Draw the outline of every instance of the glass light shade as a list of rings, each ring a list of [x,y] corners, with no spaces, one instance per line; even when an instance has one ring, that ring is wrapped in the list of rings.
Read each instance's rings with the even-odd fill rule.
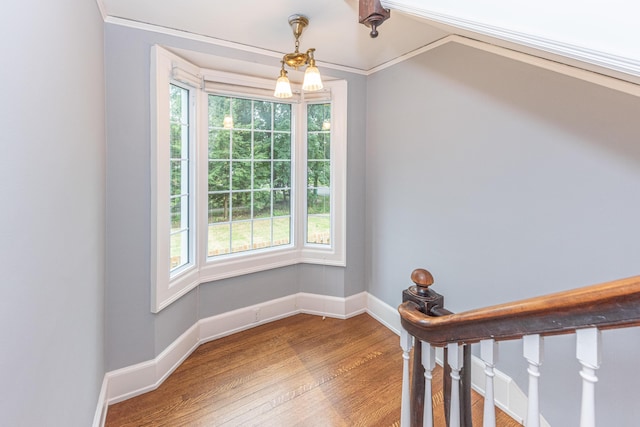
[[[274,96],[278,98],[288,98],[292,97],[292,93],[291,86],[289,80],[285,75],[281,75],[277,80],[275,89]]]
[[[318,68],[312,65],[307,67],[305,72],[303,84],[302,88],[306,91],[315,91],[319,90],[323,88],[323,84],[321,78]]]
[[[226,129],[232,129],[233,127],[233,120],[231,116],[225,116],[223,122],[223,127]]]

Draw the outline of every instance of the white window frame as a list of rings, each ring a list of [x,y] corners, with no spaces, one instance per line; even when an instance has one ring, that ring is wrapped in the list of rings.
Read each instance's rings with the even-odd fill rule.
[[[307,156],[306,143],[301,155],[301,163],[303,167],[303,175],[297,178],[306,184],[299,187],[301,200],[305,203],[299,203],[297,207],[302,211],[298,213],[304,219],[297,222],[299,236],[302,246],[300,250],[300,262],[304,263],[340,266],[345,266],[346,250],[346,171],[347,151],[346,147],[347,137],[347,85],[345,80],[325,82],[325,84],[331,91],[331,184],[330,188],[331,212],[331,243],[330,247],[313,243],[306,243],[306,228],[307,209],[306,197],[307,188],[306,181]],[[306,111],[300,123],[300,133],[306,138],[307,129]],[[308,103],[302,103],[299,107],[306,110]]]
[[[199,238],[197,230],[197,186],[195,161],[197,146],[196,140],[197,118],[194,113],[197,100],[197,87],[183,80],[177,81],[172,78],[173,55],[163,49],[154,47],[151,51],[151,68],[157,72],[151,72],[151,137],[150,152],[151,190],[150,195],[152,211],[150,220],[151,230],[151,239],[150,243],[152,254],[150,262],[152,311],[157,312],[185,294],[199,284],[199,277],[197,265],[197,249]],[[170,185],[170,166],[169,116],[169,84],[189,89],[190,165],[189,169],[190,193],[195,196],[190,198],[189,214],[190,232],[190,258],[188,263],[175,271],[170,273],[170,242],[169,231],[171,227],[169,199]]]
[[[291,244],[257,251],[248,251],[211,258],[207,257],[208,202],[207,198],[208,142],[207,128],[208,118],[208,95],[212,93],[281,102],[283,100],[272,97],[274,81],[199,68],[159,46],[153,46],[151,50],[151,221],[151,311],[157,313],[200,284],[222,279],[300,263],[307,263],[340,266],[346,266],[346,196],[347,84],[344,80],[326,81],[324,92],[307,94],[294,85],[294,91],[299,94],[292,100],[292,138],[295,142],[292,147],[292,227]],[[189,263],[173,274],[169,274],[169,233],[170,227],[169,196],[169,86],[170,82],[189,89],[193,100],[190,113],[191,160],[190,171],[194,194],[191,212],[196,212],[193,220],[192,256]],[[331,245],[306,244],[306,181],[307,166],[306,131],[306,100],[315,103],[322,100],[331,102]]]

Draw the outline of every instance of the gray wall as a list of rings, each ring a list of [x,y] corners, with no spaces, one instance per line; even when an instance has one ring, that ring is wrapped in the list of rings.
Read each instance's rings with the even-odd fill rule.
[[[435,290],[445,295],[446,307],[455,312],[639,274],[640,251],[640,99],[457,44],[448,44],[373,75],[368,79],[367,194],[367,290],[393,307],[401,303],[401,290],[410,284],[410,272],[419,266],[429,269],[436,279]],[[640,412],[634,400],[625,393],[638,387],[631,383],[639,378],[633,357],[640,351],[638,335],[625,331],[606,333],[604,363],[597,388],[599,425],[636,425]],[[542,367],[542,412],[555,427],[577,425],[580,381],[572,338],[561,337],[546,340],[547,362]],[[498,368],[515,378],[526,392],[526,368],[520,344],[504,345]]]
[[[347,79],[349,88],[348,139],[347,268],[302,265],[288,267],[202,285],[156,315],[150,312],[150,179],[149,55],[151,45],[158,44],[171,48],[186,49],[238,60],[274,66],[277,76],[278,58],[267,57],[171,36],[110,24],[106,24],[105,49],[107,96],[107,206],[106,357],[107,371],[152,359],[198,320],[234,309],[303,291],[336,296],[348,296],[365,290],[364,271],[364,203],[365,175],[364,170],[366,77],[332,70],[333,77]]]
[[[105,134],[103,36],[103,22],[95,2],[80,0],[49,1],[26,0],[5,5],[0,16],[0,50],[2,54],[2,102],[0,106],[0,121],[2,129],[0,165],[0,224],[0,261],[3,271],[0,305],[0,334],[2,341],[0,358],[0,426],[91,426],[104,373],[104,284]]]

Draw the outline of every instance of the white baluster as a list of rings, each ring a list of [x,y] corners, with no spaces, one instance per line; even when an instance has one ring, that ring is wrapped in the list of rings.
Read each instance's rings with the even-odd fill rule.
[[[485,389],[484,404],[483,427],[496,427],[494,392],[494,367],[498,357],[498,344],[492,339],[480,341],[480,348],[481,358],[485,365]]]
[[[523,337],[523,353],[529,364],[528,370],[529,376],[528,402],[527,421],[525,425],[528,427],[540,427],[539,396],[539,378],[540,374],[539,369],[542,363],[543,357],[543,339],[537,334],[534,335],[528,335]]]
[[[463,366],[463,346],[456,343],[450,343],[447,345],[448,353],[448,362],[451,368],[451,376],[452,380],[451,385],[451,396],[450,415],[449,417],[450,423],[449,427],[460,427],[460,371]]]
[[[599,368],[601,361],[601,333],[599,329],[595,328],[581,329],[576,331],[577,341],[577,357],[582,366],[580,374],[583,380],[582,385],[582,395],[581,410],[580,427],[595,427],[595,384],[598,380],[595,371]]]
[[[424,371],[425,383],[424,410],[423,415],[423,427],[433,427],[433,412],[432,389],[432,372],[435,367],[436,360],[435,353],[435,348],[426,342],[422,342],[422,362],[425,372]]]
[[[401,331],[400,344],[403,351],[403,375],[402,384],[401,407],[401,427],[409,427],[411,418],[410,413],[410,384],[409,371],[410,351],[413,345],[413,337],[403,328]]]

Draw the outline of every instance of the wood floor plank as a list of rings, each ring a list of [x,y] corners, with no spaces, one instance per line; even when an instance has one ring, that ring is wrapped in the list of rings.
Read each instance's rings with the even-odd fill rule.
[[[251,329],[201,345],[158,389],[109,407],[106,427],[143,426],[272,426],[282,427],[399,426],[402,365],[398,336],[366,314],[343,320],[300,314]],[[444,426],[443,399],[440,389],[442,381],[440,368],[434,378],[435,427]],[[519,424],[507,417],[499,419],[499,426],[515,426]],[[479,419],[476,409],[479,396],[474,393],[474,420]]]

